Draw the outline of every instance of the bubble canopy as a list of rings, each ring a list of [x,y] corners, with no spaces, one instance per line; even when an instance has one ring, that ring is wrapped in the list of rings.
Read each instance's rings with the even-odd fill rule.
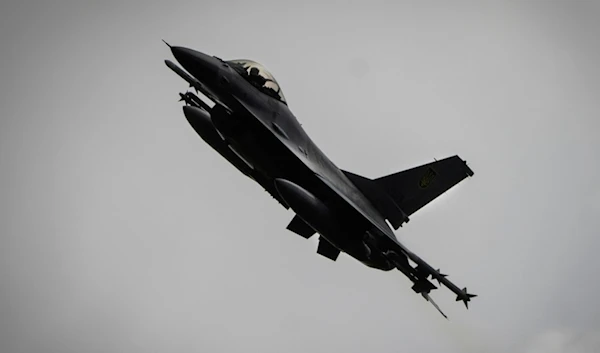
[[[226,62],[248,81],[262,92],[281,101],[286,104],[287,103],[279,85],[272,74],[262,65],[254,61],[241,59],[237,60],[231,60]]]

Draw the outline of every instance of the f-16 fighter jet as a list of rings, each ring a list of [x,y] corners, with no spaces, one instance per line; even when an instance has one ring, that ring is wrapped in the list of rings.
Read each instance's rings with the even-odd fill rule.
[[[285,208],[296,213],[286,229],[308,239],[318,232],[319,238],[317,253],[334,261],[343,252],[370,267],[385,271],[397,269],[413,282],[412,289],[432,304],[446,317],[428,294],[437,287],[429,280],[434,279],[455,293],[458,301],[463,301],[466,306],[474,295],[458,287],[399,241],[391,228],[397,229],[407,222],[412,214],[473,173],[462,158],[454,156],[376,179],[371,179],[340,169],[313,142],[291,111],[279,84],[264,66],[250,60],[224,60],[188,48],[168,45],[183,69],[169,60],[165,61],[168,67],[190,84],[204,99],[191,92],[180,93],[185,117],[200,137],[242,173],[260,185]]]

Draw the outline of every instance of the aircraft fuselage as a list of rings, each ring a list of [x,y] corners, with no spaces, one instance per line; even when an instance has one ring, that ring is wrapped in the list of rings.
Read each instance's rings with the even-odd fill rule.
[[[325,155],[309,137],[289,108],[280,87],[273,77],[261,64],[248,60],[235,60],[225,61],[184,47],[171,47],[173,54],[187,72],[167,60],[166,65],[215,104],[211,106],[192,93],[180,94],[181,100],[185,101],[184,114],[198,135],[242,173],[258,183],[285,208],[290,208],[297,214],[288,226],[289,230],[305,238],[309,238],[316,233],[320,235],[317,253],[335,261],[342,251],[368,266],[386,271],[396,268],[414,283],[412,288],[444,315],[429,294],[436,286],[428,280],[430,276],[454,292],[465,305],[476,295],[468,293],[466,288],[461,289],[399,241],[386,221],[396,230],[408,221],[409,216],[461,181],[474,174],[465,161],[456,155],[375,179],[366,178],[339,168]]]
[[[178,54],[174,49],[175,56],[185,69],[203,85],[209,99],[214,99],[218,102],[209,114],[215,128],[224,140],[248,167],[243,173],[254,179],[261,179],[273,183],[278,179],[291,181],[316,197],[328,211],[324,214],[310,215],[314,217],[328,217],[320,220],[308,219],[308,215],[298,215],[314,228],[314,223],[333,224],[337,227],[319,233],[338,249],[348,254],[368,266],[388,271],[395,266],[380,253],[394,246],[378,230],[344,199],[339,197],[323,180],[333,183],[355,202],[360,204],[379,220],[384,226],[388,227],[383,218],[365,197],[343,173],[316,145],[306,133],[286,104],[259,91],[224,61],[187,49]]]

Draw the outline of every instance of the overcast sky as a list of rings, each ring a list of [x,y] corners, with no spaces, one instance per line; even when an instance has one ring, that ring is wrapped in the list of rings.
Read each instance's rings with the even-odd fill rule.
[[[0,345],[1,353],[160,352],[456,352],[579,353],[600,351],[599,215],[600,180],[600,7],[594,2],[523,2],[492,6],[479,3],[335,2],[194,1],[153,3],[149,1],[4,1],[0,7]],[[432,294],[451,319],[447,321],[410,289],[410,282],[398,272],[378,272],[342,254],[336,263],[316,254],[316,239],[306,240],[284,229],[293,215],[211,150],[185,121],[177,95],[187,87],[162,61],[172,56],[162,39],[227,59],[246,58],[263,63],[278,79],[291,109],[315,141],[339,167],[373,178],[456,154],[467,160],[476,174],[411,217],[411,222],[396,233],[399,239],[460,286],[478,294],[467,311],[447,289]]]

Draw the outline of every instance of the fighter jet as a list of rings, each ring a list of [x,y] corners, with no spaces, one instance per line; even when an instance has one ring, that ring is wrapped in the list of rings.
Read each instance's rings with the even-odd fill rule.
[[[466,307],[474,295],[458,287],[399,241],[393,232],[407,222],[412,214],[473,173],[464,161],[456,155],[382,177],[372,179],[338,168],[314,143],[291,111],[279,84],[264,66],[252,60],[224,60],[185,47],[169,46],[181,68],[169,60],[165,60],[166,65],[187,82],[203,99],[190,92],[180,93],[181,100],[185,101],[183,112],[189,123],[202,139],[243,174],[260,185],[286,209],[291,209],[295,214],[287,229],[307,239],[318,233],[319,237],[317,253],[334,261],[343,252],[370,267],[385,271],[397,269],[413,283],[412,289],[434,305],[441,314],[446,317],[428,294],[437,287],[429,280],[433,278],[457,294],[456,301],[463,301]]]

